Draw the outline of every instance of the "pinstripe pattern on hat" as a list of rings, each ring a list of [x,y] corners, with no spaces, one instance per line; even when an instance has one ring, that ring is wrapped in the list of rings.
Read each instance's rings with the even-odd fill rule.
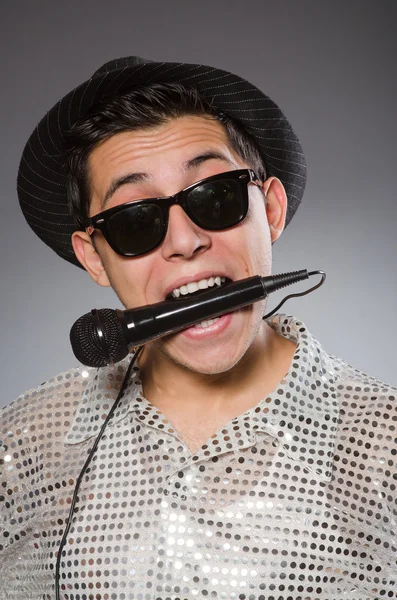
[[[92,105],[104,99],[151,83],[174,82],[197,88],[202,97],[227,115],[239,121],[255,140],[264,159],[267,176],[276,176],[281,180],[286,190],[288,201],[286,226],[290,221],[302,199],[306,181],[306,165],[302,147],[290,124],[278,106],[266,95],[253,85],[234,74],[208,66],[183,63],[158,63],[135,57],[126,57],[108,62],[95,72],[92,77],[62,98],[41,120],[31,135],[23,151],[18,173],[17,186],[20,204],[26,220],[35,233],[60,256],[75,265],[82,267],[74,254],[71,242],[71,235],[77,228],[70,214],[66,192],[66,181],[65,134],[77,120],[86,114]]]

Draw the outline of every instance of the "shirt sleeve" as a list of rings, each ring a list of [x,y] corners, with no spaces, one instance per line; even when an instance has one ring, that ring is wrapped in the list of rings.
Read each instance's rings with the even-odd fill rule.
[[[26,559],[35,550],[35,533],[46,505],[50,502],[49,491],[53,488],[56,496],[56,482],[52,480],[64,453],[64,439],[72,421],[77,405],[81,398],[87,382],[86,369],[83,377],[80,368],[66,372],[23,394],[1,411],[0,422],[0,582],[7,581],[7,591],[0,585],[0,600],[5,600],[9,594],[14,598],[24,598],[19,576],[25,567]],[[29,565],[30,570],[40,569],[44,567],[39,562]]]

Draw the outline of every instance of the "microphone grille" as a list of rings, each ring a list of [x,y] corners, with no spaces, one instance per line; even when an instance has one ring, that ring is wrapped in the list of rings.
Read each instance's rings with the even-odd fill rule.
[[[111,309],[99,309],[97,311],[103,335],[103,339],[101,341],[92,313],[88,313],[79,318],[72,327],[70,333],[70,340],[74,354],[79,361],[85,365],[92,367],[101,367],[105,366],[110,362],[116,363],[123,359],[129,352],[121,324],[115,310]],[[104,344],[107,351],[107,353],[104,348]]]

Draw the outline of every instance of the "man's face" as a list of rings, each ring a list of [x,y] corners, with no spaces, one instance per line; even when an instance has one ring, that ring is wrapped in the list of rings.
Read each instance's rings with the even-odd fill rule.
[[[90,271],[94,279],[103,286],[111,284],[124,306],[130,308],[162,301],[174,290],[185,284],[222,276],[233,281],[256,275],[268,276],[271,271],[271,241],[263,191],[251,183],[249,189],[249,211],[245,220],[233,228],[222,231],[207,231],[194,224],[179,205],[171,206],[166,238],[160,246],[148,254],[133,258],[120,257],[113,251],[99,232],[94,233],[100,259]],[[173,195],[196,181],[222,172],[249,167],[230,147],[223,127],[218,121],[203,117],[185,116],[168,122],[155,128],[117,134],[102,143],[91,152],[88,164],[92,195],[90,216],[112,207],[134,200]],[[230,369],[242,358],[255,341],[261,329],[264,301],[222,317],[210,326],[193,328],[153,341],[151,351],[159,352],[169,360],[198,373],[220,373]],[[104,206],[103,201],[113,181],[123,176],[144,173],[134,181],[119,187]]]

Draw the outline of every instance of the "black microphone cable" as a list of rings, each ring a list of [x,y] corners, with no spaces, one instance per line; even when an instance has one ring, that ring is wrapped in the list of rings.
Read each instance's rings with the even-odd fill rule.
[[[316,270],[308,273],[308,277],[318,274],[321,275],[321,279],[319,283],[314,286],[303,292],[288,295],[270,312],[263,316],[263,320],[268,318],[278,311],[281,306],[289,299],[291,298],[303,296],[308,294],[320,287],[324,283],[326,279],[326,275],[324,271],[320,270]]]
[[[60,600],[60,570],[62,554],[73,519],[75,506],[77,502],[79,489],[83,478],[95,452],[103,435],[107,425],[111,419],[122,397],[130,375],[132,368],[136,361],[143,347],[139,347],[135,352],[129,364],[127,369],[117,397],[112,406],[99,432],[77,479],[67,520],[61,541],[58,549],[55,573],[55,599]]]

